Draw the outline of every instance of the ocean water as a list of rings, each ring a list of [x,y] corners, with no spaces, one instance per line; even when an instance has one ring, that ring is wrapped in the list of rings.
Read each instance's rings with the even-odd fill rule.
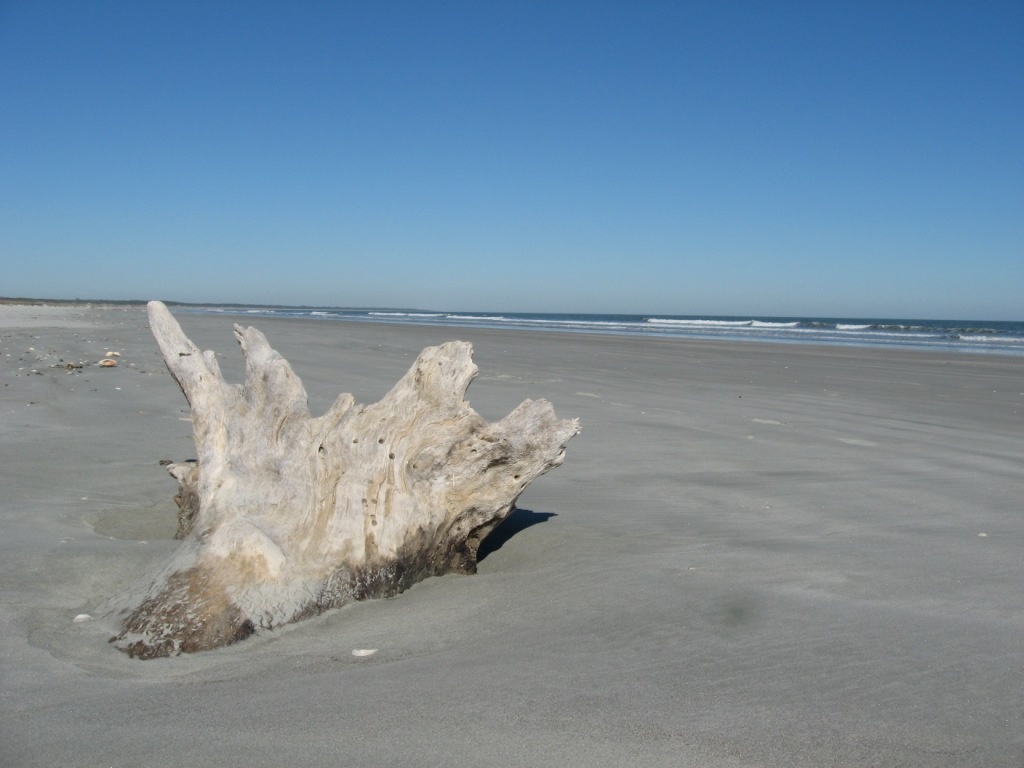
[[[851,318],[637,315],[610,315],[483,312],[441,312],[389,309],[356,309],[289,307],[247,307],[231,306],[178,307],[175,311],[287,318],[313,318],[328,322],[363,322],[443,326],[454,328],[510,328],[543,332],[595,333],[664,338],[700,339],[932,349],[972,353],[1024,355],[1024,322],[890,319],[880,318]]]

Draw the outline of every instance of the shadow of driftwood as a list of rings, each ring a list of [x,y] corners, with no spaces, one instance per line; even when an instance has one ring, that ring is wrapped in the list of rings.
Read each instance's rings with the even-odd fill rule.
[[[543,522],[556,515],[555,513],[535,512],[530,510],[517,508],[497,527],[491,533],[479,546],[477,559],[478,563],[492,553],[500,549],[507,541],[520,532],[532,526]]]

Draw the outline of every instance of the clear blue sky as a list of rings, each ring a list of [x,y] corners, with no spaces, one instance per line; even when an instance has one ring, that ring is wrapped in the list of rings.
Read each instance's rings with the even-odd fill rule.
[[[538,311],[1024,319],[1024,4],[1018,0],[811,2],[252,2],[0,0],[0,295]]]

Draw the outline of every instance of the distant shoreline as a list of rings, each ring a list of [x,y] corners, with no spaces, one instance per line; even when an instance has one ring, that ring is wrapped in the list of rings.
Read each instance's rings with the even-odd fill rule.
[[[238,302],[191,302],[159,298],[165,305],[189,308],[275,310],[325,310],[341,312],[359,312],[366,311],[396,313],[431,313],[461,315],[470,315],[484,310],[442,310],[417,307],[396,307],[381,305],[347,305],[273,304]],[[0,305],[44,306],[49,305],[74,306],[145,306],[151,299],[73,299],[0,296]],[[662,312],[638,313],[620,312],[606,313],[550,312],[523,312],[508,310],[487,310],[496,314],[530,316],[562,315],[566,316],[657,317],[681,317],[688,316]],[[995,320],[991,318],[947,318],[892,315],[891,318],[912,322],[958,322],[974,324],[996,323],[1024,324],[1024,318],[1009,320]],[[747,313],[742,316],[769,320],[808,316]],[[741,316],[732,314],[701,313],[701,316],[712,318],[732,318]]]
[[[806,317],[632,314],[531,313],[488,310],[471,312],[384,307],[361,308],[181,302],[167,301],[168,305],[188,314],[229,315],[248,318],[306,319],[413,326],[432,326],[467,329],[483,328],[643,337],[826,345],[831,346],[860,346],[942,350],[960,353],[1024,356],[1024,321],[931,320],[906,318]],[[146,301],[137,299],[48,299],[24,297],[0,297],[0,306],[20,307],[144,309]]]

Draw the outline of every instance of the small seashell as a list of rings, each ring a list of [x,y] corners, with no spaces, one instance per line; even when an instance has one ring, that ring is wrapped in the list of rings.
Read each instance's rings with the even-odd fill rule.
[[[351,654],[356,657],[364,657],[371,656],[377,653],[378,649],[374,648],[375,649],[354,649]]]
[[[75,616],[73,620],[74,623],[81,623],[91,621],[93,617],[91,615],[84,613]]]
[[[105,357],[109,358],[112,357],[120,357],[122,353],[115,351],[107,351],[105,355]]]
[[[981,532],[977,535],[980,537],[987,537],[988,535],[988,534],[984,532]]]
[[[110,359],[102,359],[98,364],[99,366],[104,367],[116,367],[118,363],[116,360]]]

